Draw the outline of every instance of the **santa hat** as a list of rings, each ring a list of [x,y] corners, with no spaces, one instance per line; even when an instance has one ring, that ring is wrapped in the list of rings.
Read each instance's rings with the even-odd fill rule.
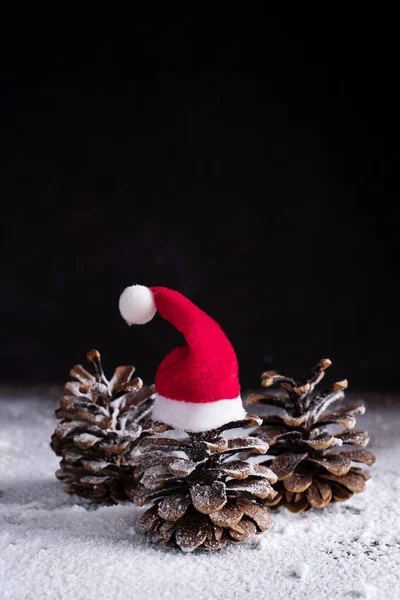
[[[144,324],[151,320],[158,310],[162,317],[174,325],[184,335],[187,345],[176,348],[165,357],[157,371],[155,385],[156,397],[153,413],[153,419],[190,432],[206,431],[220,426],[230,421],[244,419],[245,413],[240,395],[237,358],[234,349],[219,325],[210,317],[187,298],[178,292],[164,287],[154,287],[148,288],[138,284],[125,289],[120,298],[119,307],[123,318],[130,324]]]

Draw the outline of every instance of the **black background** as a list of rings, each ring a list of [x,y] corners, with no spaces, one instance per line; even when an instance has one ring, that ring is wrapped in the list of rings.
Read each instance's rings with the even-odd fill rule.
[[[133,283],[170,286],[183,292],[220,322],[237,350],[243,387],[257,387],[261,370],[274,367],[297,375],[326,355],[334,361],[332,376],[349,378],[352,388],[395,390],[397,379],[399,322],[397,285],[398,231],[395,215],[382,188],[390,160],[384,155],[384,118],[388,110],[383,73],[390,63],[380,42],[384,34],[375,15],[326,14],[273,16],[255,12],[217,15],[206,10],[184,14],[154,7],[117,16],[30,15],[3,21],[1,83],[1,154],[0,191],[2,203],[1,379],[13,381],[63,381],[73,363],[81,362],[90,347],[100,348],[108,372],[116,363],[135,363],[141,376],[149,380],[166,352],[182,341],[171,325],[156,317],[148,326],[129,329],[118,314],[118,297],[123,288]]]

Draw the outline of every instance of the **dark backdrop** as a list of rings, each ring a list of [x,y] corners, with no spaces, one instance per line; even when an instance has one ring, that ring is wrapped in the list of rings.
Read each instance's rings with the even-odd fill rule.
[[[398,360],[397,225],[382,189],[385,167],[382,118],[387,107],[381,74],[384,61],[376,15],[292,15],[280,18],[250,12],[218,16],[208,13],[174,14],[154,9],[115,17],[75,17],[37,14],[3,22],[1,85],[1,196],[2,202],[1,379],[15,381],[58,381],[66,378],[70,365],[83,360],[87,349],[99,347],[109,370],[117,363],[134,362],[143,378],[151,379],[164,354],[182,340],[172,327],[159,318],[144,327],[129,329],[118,314],[118,296],[124,287],[136,282],[178,288],[220,322],[238,351],[243,387],[256,387],[261,369],[273,367],[299,374],[325,355],[334,360],[334,377],[348,377],[353,388],[396,389]]]

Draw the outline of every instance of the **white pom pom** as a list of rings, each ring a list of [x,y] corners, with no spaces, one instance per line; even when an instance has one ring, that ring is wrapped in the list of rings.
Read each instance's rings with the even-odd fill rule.
[[[119,301],[119,309],[122,316],[128,324],[144,324],[150,321],[154,316],[157,311],[152,291],[147,287],[140,285],[133,285],[125,289],[121,295]]]

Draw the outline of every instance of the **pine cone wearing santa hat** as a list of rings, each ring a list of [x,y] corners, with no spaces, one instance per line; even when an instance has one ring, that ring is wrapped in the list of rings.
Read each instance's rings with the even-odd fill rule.
[[[153,413],[153,419],[188,432],[198,432],[211,430],[231,421],[242,420],[246,415],[241,399],[238,375],[238,363],[234,349],[219,325],[209,316],[187,298],[178,292],[164,287],[148,287],[135,285],[125,289],[120,298],[119,304],[120,312],[128,324],[144,324],[150,321],[158,310],[162,317],[171,323],[184,335],[187,345],[176,348],[165,357],[157,371],[155,385],[156,396]]]

